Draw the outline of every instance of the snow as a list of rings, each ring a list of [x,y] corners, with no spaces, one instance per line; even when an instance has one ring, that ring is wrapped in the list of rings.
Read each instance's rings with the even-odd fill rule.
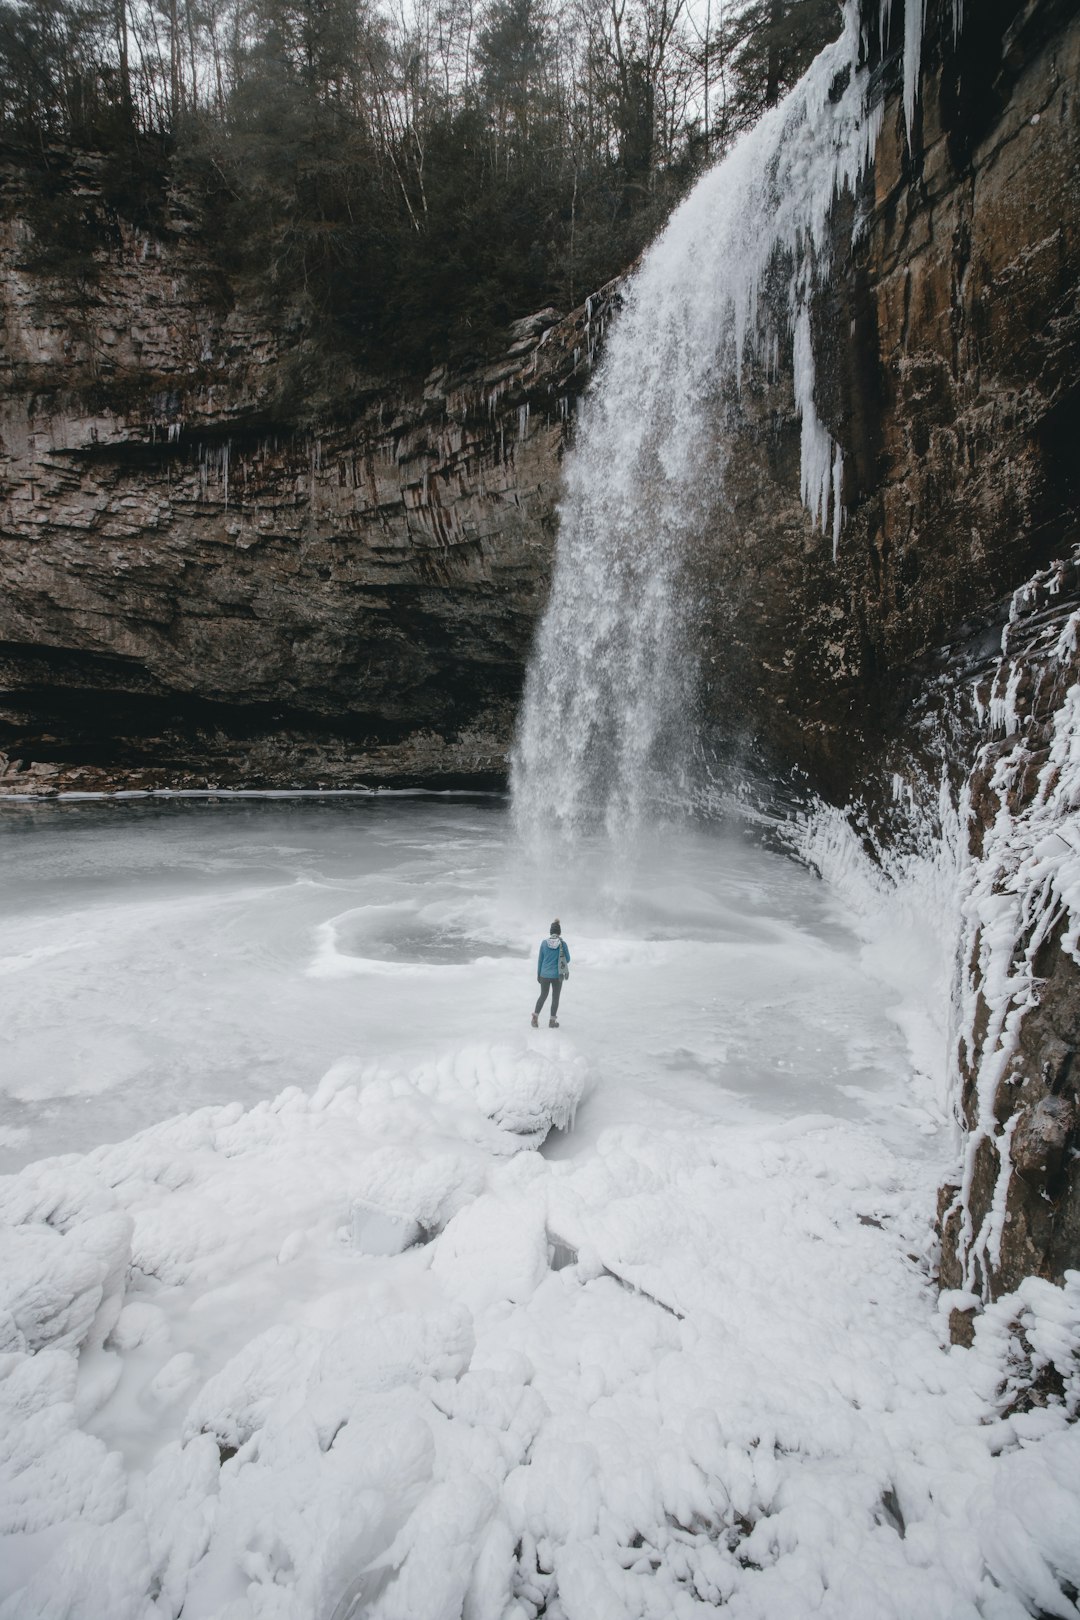
[[[0,1358],[0,1618],[373,1620],[594,1620],[727,1613],[751,1617],[1075,1614],[1080,1466],[1080,1275],[1060,1289],[1033,1277],[978,1316],[973,1349],[947,1348],[947,1309],[928,1280],[934,1188],[952,1140],[945,1122],[945,994],[922,1009],[939,947],[932,924],[954,904],[949,875],[917,866],[890,892],[833,825],[804,830],[831,882],[731,834],[669,830],[630,864],[607,863],[598,844],[557,875],[531,871],[511,844],[505,811],[459,803],[171,806],[143,802],[17,810],[0,847],[17,869],[8,951],[23,956],[56,934],[97,944],[35,958],[18,974],[27,1014],[64,1032],[96,996],[99,1021],[78,1054],[92,1084],[75,1096],[57,1073],[48,1096],[11,1102],[34,1152],[77,1117],[85,1151],[32,1161],[0,1182],[4,1343]],[[556,902],[575,955],[560,1032],[528,1030],[536,945]],[[152,1119],[140,1072],[97,1085],[114,1052],[111,1024],[140,1033],[148,1071],[166,1075]],[[238,1100],[209,1100],[197,1064],[213,1043]],[[247,1026],[260,1026],[283,1084],[269,1097]],[[406,1227],[412,1243],[371,1242],[371,1218]],[[226,942],[206,979],[188,967],[213,938]],[[330,937],[350,972],[320,972]],[[189,1052],[158,1061],[181,1027]],[[171,997],[175,1022],[144,1029]]]

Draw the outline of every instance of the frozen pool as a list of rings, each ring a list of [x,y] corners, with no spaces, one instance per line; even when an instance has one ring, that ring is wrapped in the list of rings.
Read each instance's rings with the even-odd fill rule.
[[[676,1111],[735,1116],[748,1107],[783,1113],[874,1111],[880,1120],[909,1108],[907,1057],[893,1017],[900,992],[866,973],[858,942],[815,876],[735,829],[666,831],[618,862],[599,844],[541,870],[517,851],[502,799],[372,797],[368,799],[43,802],[0,806],[0,880],[6,919],[0,951],[0,1148],[3,1167],[124,1137],[166,1116],[213,1102],[256,1101],[293,1084],[309,1089],[343,1057],[405,1068],[467,1042],[571,1045],[589,1063],[591,1092],[578,1120],[578,1141],[557,1143],[548,1151],[572,1152],[608,1121],[630,1122]],[[557,913],[574,956],[559,1032],[528,1030],[538,942]]]

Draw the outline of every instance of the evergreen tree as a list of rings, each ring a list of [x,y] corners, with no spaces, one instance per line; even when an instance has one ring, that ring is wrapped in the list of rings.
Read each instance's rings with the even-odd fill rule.
[[[736,15],[727,32],[726,48],[732,64],[736,87],[732,102],[733,125],[739,129],[753,124],[767,108],[774,106],[800,78],[818,52],[840,33],[841,13],[837,0],[753,0]]]

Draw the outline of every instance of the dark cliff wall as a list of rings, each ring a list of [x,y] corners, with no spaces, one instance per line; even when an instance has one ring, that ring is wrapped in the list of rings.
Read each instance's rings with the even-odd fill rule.
[[[572,403],[587,377],[612,294],[603,294],[564,320],[553,310],[517,323],[505,353],[456,377],[438,371],[424,381],[349,378],[343,391],[357,401],[346,425],[298,429],[310,413],[291,383],[302,359],[260,311],[235,300],[190,246],[178,199],[153,235],[112,215],[102,221],[90,282],[37,268],[17,170],[8,169],[0,249],[5,294],[0,345],[0,546],[5,590],[0,601],[0,783],[11,789],[161,785],[501,781],[527,652],[548,575],[560,457]],[[99,163],[84,157],[71,178],[89,213],[103,210]]]
[[[845,666],[857,672],[853,715],[878,766],[886,756],[904,772],[945,770],[952,780],[967,859],[958,951],[956,1103],[965,1143],[958,1183],[942,1193],[942,1284],[961,1291],[952,1323],[957,1338],[970,1334],[970,1300],[1000,1296],[1033,1271],[1057,1282],[1080,1261],[1080,955],[1077,944],[1080,861],[1080,567],[1080,484],[1073,442],[1080,404],[1080,16],[1058,0],[993,1],[954,40],[950,6],[929,6],[922,93],[909,147],[893,94],[887,101],[864,231],[838,293],[836,316],[872,337],[870,366],[856,348],[853,365],[832,374],[835,428],[849,452],[844,490],[851,512],[837,559],[844,582]],[[826,726],[835,709],[826,688],[818,714]]]
[[[921,692],[946,647],[982,663],[995,652],[1011,592],[1079,538],[1074,424],[1080,415],[1080,19],[1056,0],[1013,1],[972,16],[954,41],[951,5],[929,4],[921,92],[909,148],[900,91],[903,8],[896,6],[883,59],[877,50],[878,7],[866,7],[875,75],[884,96],[883,124],[864,194],[835,210],[835,270],[816,310],[815,339],[819,400],[829,427],[843,448],[845,521],[836,555],[798,503],[799,435],[790,380],[756,378],[728,408],[740,440],[728,463],[725,507],[715,512],[699,561],[709,603],[708,641],[723,653],[711,682],[711,717],[720,739],[755,738],[775,763],[796,762],[839,803],[859,792],[894,740],[906,733]]]

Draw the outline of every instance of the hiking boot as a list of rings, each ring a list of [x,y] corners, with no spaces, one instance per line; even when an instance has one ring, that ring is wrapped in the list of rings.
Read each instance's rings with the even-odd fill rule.
[[[549,1020],[548,1028],[556,1028],[560,1027],[557,1019],[552,1016]]]
[[[531,1017],[531,1025],[534,1029],[538,1027],[538,1016],[534,1013]]]

